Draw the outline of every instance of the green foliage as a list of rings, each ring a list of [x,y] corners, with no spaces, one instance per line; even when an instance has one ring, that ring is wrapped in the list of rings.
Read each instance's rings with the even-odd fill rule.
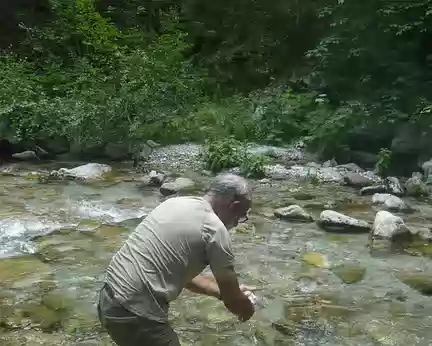
[[[393,133],[407,121],[432,134],[430,81],[432,77],[432,0],[405,2],[367,0],[361,3],[350,1],[228,1],[209,3],[197,0],[183,0],[178,2],[125,0],[121,2],[88,0],[35,0],[35,7],[11,4],[2,24],[0,71],[0,136],[18,140],[35,140],[48,137],[64,137],[77,149],[121,141],[138,141],[151,138],[161,142],[204,141],[210,138],[228,138],[225,143],[212,142],[209,159],[218,171],[230,165],[229,148],[239,145],[230,140],[263,142],[281,145],[302,137],[315,148],[333,153],[346,148],[351,132],[356,129],[369,129],[381,126]],[[257,176],[263,164],[262,158],[249,158],[241,169]]]
[[[240,169],[241,173],[247,177],[254,178],[263,178],[265,175],[265,167],[268,163],[268,160],[262,155],[245,155],[241,162]]]
[[[388,168],[389,168],[391,162],[392,154],[391,150],[390,150],[386,148],[382,148],[379,152],[378,157],[378,159],[375,165],[375,171],[382,177],[386,177],[388,172]]]
[[[240,168],[241,173],[248,177],[260,178],[264,176],[264,166],[268,163],[264,156],[260,155],[252,155],[248,153],[246,145],[232,137],[229,137],[223,140],[219,139],[214,139],[207,141],[206,145],[202,154],[203,159],[205,164],[205,168],[210,170],[215,173],[228,169],[236,167]]]

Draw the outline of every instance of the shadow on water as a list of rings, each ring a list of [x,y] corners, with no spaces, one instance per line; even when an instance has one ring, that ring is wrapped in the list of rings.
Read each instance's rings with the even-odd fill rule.
[[[370,198],[357,196],[355,192],[346,188],[333,186],[315,186],[281,181],[272,185],[254,184],[255,201],[248,226],[231,231],[241,282],[257,286],[259,300],[256,313],[249,323],[240,323],[228,313],[221,302],[184,291],[179,299],[172,304],[171,319],[185,345],[203,346],[218,345],[264,346],[285,345],[361,345],[429,345],[432,338],[432,299],[400,280],[400,273],[432,274],[430,259],[406,253],[384,253],[375,256],[368,247],[368,234],[329,234],[312,223],[295,223],[278,220],[273,215],[273,209],[291,204],[303,205],[316,219],[324,208],[330,208],[367,221],[373,220],[376,210],[371,206]],[[114,174],[115,184],[83,184],[72,182],[61,184],[41,184],[24,176],[29,172],[46,171],[59,166],[48,165],[43,167],[20,167],[18,173],[0,177],[0,253],[7,258],[0,261],[0,345],[113,345],[96,320],[95,303],[108,261],[141,219],[163,199],[157,188],[137,189],[135,178],[140,177],[122,168]],[[425,224],[432,208],[427,202],[418,202],[419,212],[407,217],[411,222]],[[209,178],[192,175],[199,184],[194,193],[201,193],[209,183]]]

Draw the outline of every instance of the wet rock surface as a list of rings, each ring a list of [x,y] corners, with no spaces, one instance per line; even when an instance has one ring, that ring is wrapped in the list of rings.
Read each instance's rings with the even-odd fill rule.
[[[356,219],[352,217],[330,210],[326,210],[321,213],[319,218],[318,223],[321,227],[327,231],[332,232],[348,233],[351,232],[368,232],[370,229],[370,225],[365,221]]]
[[[314,221],[313,217],[304,210],[304,209],[297,205],[292,205],[287,207],[281,208],[275,210],[275,216],[276,216],[282,219],[303,222],[312,222]]]
[[[249,322],[240,324],[226,309],[220,301],[186,291],[171,306],[170,318],[184,345],[202,346],[211,345],[301,345],[306,346],[327,345],[429,345],[432,335],[430,287],[432,248],[431,244],[432,204],[429,195],[419,198],[400,196],[400,201],[413,207],[413,212],[387,211],[383,204],[373,204],[373,194],[360,195],[360,188],[343,185],[343,177],[348,172],[363,174],[379,185],[389,184],[353,165],[342,167],[333,162],[306,166],[300,159],[293,164],[284,162],[297,157],[285,156],[285,151],[273,152],[266,147],[266,154],[275,156],[285,170],[300,173],[296,179],[285,174],[277,179],[269,176],[262,180],[252,180],[254,201],[248,222],[230,231],[241,283],[258,287],[258,303],[255,316]],[[197,170],[184,169],[181,156],[162,155],[163,150],[159,147],[152,149],[147,162],[155,162],[156,152],[168,160],[181,158],[160,168],[153,166],[145,174],[119,164],[112,164],[108,177],[87,180],[84,184],[76,178],[65,181],[41,182],[38,177],[60,168],[72,169],[84,165],[80,163],[32,166],[20,162],[0,177],[0,345],[23,345],[114,346],[105,332],[100,326],[96,314],[97,293],[102,285],[105,269],[112,256],[144,216],[163,199],[182,194],[200,194],[211,181],[211,174],[203,173],[201,165]],[[374,231],[371,225],[386,212],[402,220],[413,237],[396,252],[375,252],[368,246]],[[172,189],[166,197],[160,191],[162,184],[175,182],[177,178],[190,179],[194,184],[190,189]],[[139,188],[139,184],[150,176],[157,177],[158,181]],[[318,222],[299,222],[298,215],[310,220],[306,214]],[[320,179],[328,172],[332,179]],[[393,231],[382,234],[392,237]],[[163,171],[164,180],[158,178]],[[304,176],[306,170],[312,174]]]

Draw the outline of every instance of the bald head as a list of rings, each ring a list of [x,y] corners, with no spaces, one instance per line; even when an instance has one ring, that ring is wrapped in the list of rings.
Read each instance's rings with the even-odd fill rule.
[[[209,201],[214,211],[228,229],[235,226],[240,222],[238,221],[244,222],[247,218],[248,211],[251,206],[252,195],[250,187],[245,179],[237,175],[227,173],[229,174],[221,174],[216,177],[211,184],[209,189],[206,194],[205,198]]]
[[[221,174],[215,177],[215,178],[211,184],[207,194],[213,197],[225,199],[231,201],[237,201],[251,198],[251,190],[249,186],[247,181],[242,177],[235,174],[228,173],[224,174]]]

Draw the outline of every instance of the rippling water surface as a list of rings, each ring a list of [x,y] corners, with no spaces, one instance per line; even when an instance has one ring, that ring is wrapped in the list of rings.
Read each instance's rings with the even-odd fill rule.
[[[324,232],[313,223],[290,223],[274,219],[271,214],[274,208],[295,203],[302,205],[316,218],[327,203],[333,204],[345,214],[371,221],[376,213],[367,197],[358,197],[354,190],[332,186],[316,186],[291,182],[276,182],[271,187],[254,182],[255,202],[249,228],[232,232],[241,281],[258,287],[259,302],[255,316],[248,323],[238,323],[219,301],[185,292],[172,305],[171,317],[184,345],[308,345],[364,345],[430,345],[432,338],[432,300],[398,280],[399,272],[432,274],[431,259],[404,253],[393,254],[385,253],[370,254],[367,235],[337,235]],[[0,175],[0,319],[0,345],[111,345],[96,319],[95,302],[109,260],[135,226],[162,198],[157,188],[138,189],[133,179],[140,176],[122,167],[116,167],[116,174],[107,181],[91,184],[71,182],[38,183],[36,174],[56,167],[22,165],[10,174]],[[432,207],[427,202],[409,201],[416,204],[418,212],[405,218],[409,222],[430,227]],[[361,269],[364,275],[360,282],[345,284],[334,269],[342,266]],[[302,255],[313,252],[325,256],[329,268],[318,268],[302,261]],[[206,184],[209,178],[192,175],[194,179]]]

